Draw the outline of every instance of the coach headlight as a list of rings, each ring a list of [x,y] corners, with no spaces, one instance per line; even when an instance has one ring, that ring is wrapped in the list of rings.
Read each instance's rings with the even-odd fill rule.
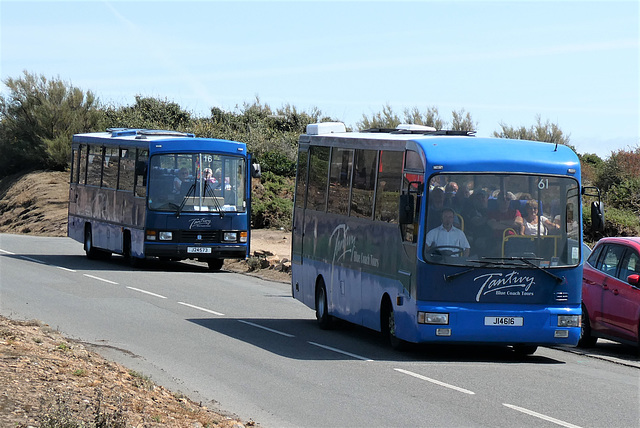
[[[449,313],[442,313],[422,312],[418,311],[418,324],[430,324],[445,325],[449,324]]]
[[[580,325],[581,320],[581,316],[579,315],[558,315],[558,327],[579,327]]]

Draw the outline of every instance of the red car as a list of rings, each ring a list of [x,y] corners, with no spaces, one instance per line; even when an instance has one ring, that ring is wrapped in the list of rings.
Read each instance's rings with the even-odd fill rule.
[[[596,245],[584,265],[582,295],[582,335],[578,345],[585,347],[594,345],[598,338],[604,338],[618,342],[640,347],[639,335],[640,317],[640,237],[612,237],[601,239]]]

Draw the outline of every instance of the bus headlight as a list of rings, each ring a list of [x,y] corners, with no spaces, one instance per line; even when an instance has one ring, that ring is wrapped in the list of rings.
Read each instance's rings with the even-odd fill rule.
[[[164,241],[168,241],[172,240],[172,232],[165,231],[161,231],[160,233],[159,231],[159,240]]]
[[[449,324],[449,313],[440,313],[422,312],[418,312],[418,323],[423,324],[432,324],[445,325]]]
[[[579,315],[558,315],[558,327],[578,327],[580,326],[581,316]]]
[[[224,242],[237,242],[237,232],[224,232],[223,239]]]

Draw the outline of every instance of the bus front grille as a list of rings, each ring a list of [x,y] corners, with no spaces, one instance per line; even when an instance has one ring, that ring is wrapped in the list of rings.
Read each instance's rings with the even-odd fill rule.
[[[186,243],[220,243],[220,235],[219,231],[182,231],[179,242]]]

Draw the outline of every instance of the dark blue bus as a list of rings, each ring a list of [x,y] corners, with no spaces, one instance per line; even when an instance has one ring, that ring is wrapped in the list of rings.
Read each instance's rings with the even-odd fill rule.
[[[576,344],[580,336],[581,288],[583,259],[582,242],[581,174],[578,156],[567,146],[530,141],[475,137],[472,133],[438,130],[414,125],[347,133],[342,123],[311,124],[299,140],[298,166],[294,208],[292,252],[292,295],[315,311],[320,327],[328,328],[335,317],[385,333],[394,347],[420,342],[506,344],[523,354],[534,353],[538,345]]]
[[[248,255],[250,234],[251,178],[259,176],[259,165],[253,164],[244,143],[210,138],[196,138],[193,134],[159,130],[129,129],[118,128],[99,133],[76,134],[73,138],[69,203],[68,236],[83,244],[88,258],[108,257],[113,253],[121,254],[135,266],[149,256],[169,260],[197,259],[206,262],[211,270],[220,270],[225,258],[243,259]]]

